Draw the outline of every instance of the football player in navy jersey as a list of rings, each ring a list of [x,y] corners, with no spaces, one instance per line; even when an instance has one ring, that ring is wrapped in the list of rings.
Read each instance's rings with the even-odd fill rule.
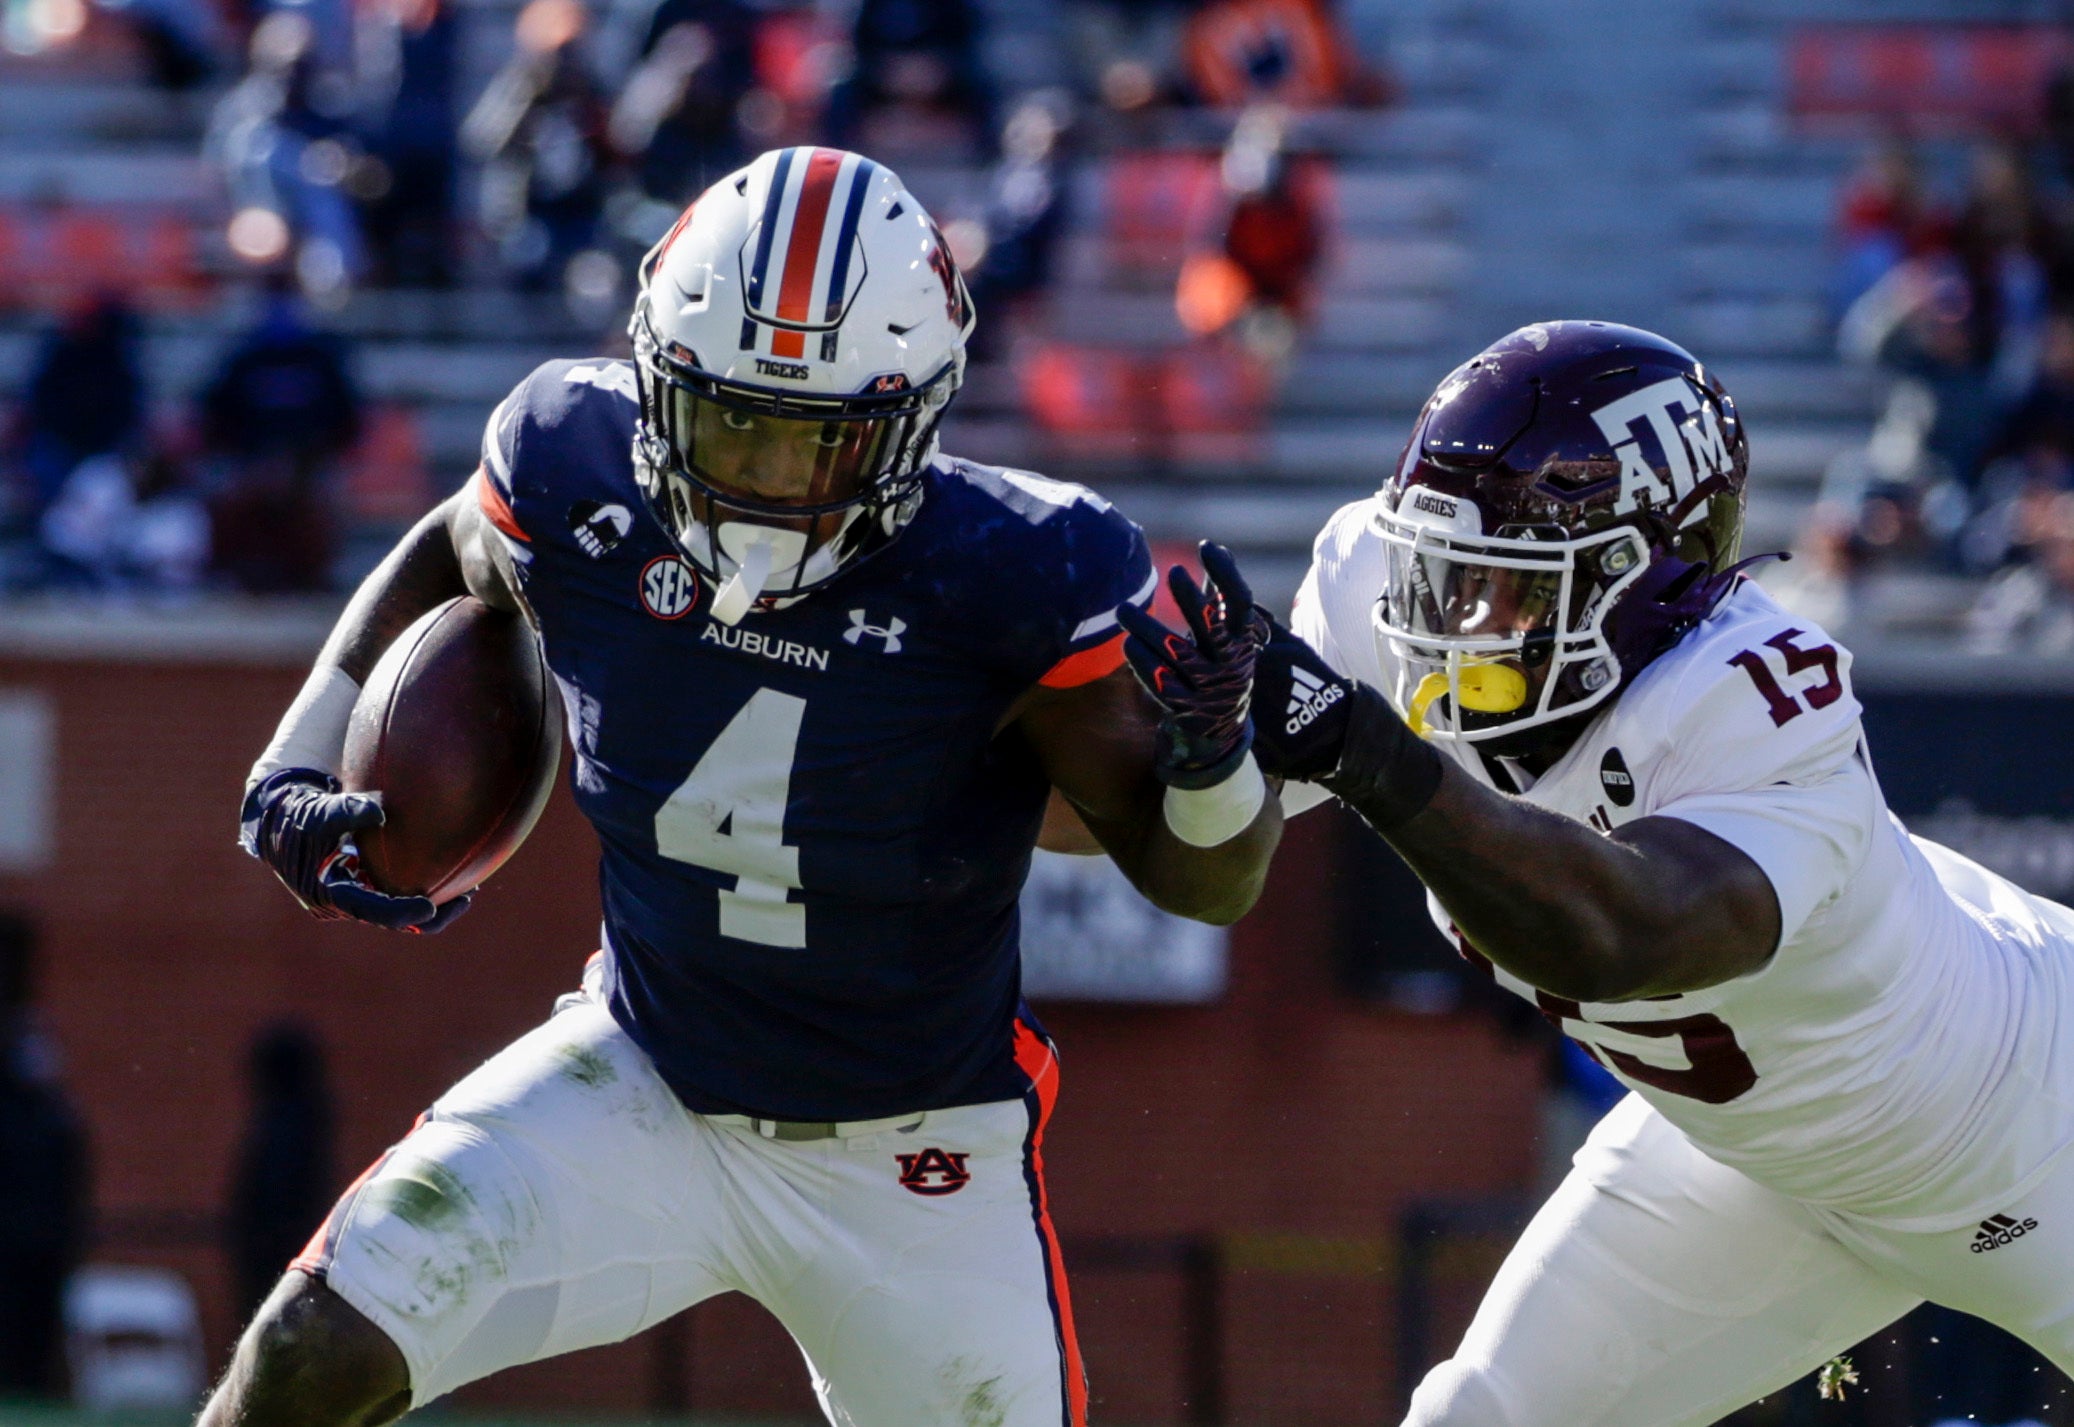
[[[1058,1080],[1052,1047],[1019,1000],[1017,897],[1043,825],[1085,831],[1161,907],[1215,923],[1235,920],[1256,898],[1281,820],[1251,755],[1247,699],[1256,642],[1218,614],[1219,592],[1175,585],[1196,634],[1174,667],[1193,695],[1163,714],[1124,668],[1118,606],[1147,604],[1155,582],[1139,529],[1085,488],[941,456],[935,430],[962,377],[972,306],[938,229],[890,170],[852,152],[797,148],[768,154],[703,193],[643,264],[631,360],[553,361],[526,378],[489,418],[480,470],[404,539],[355,596],[247,787],[241,837],[314,913],[432,932],[466,907],[382,894],[359,876],[351,835],[382,820],[378,797],[340,792],[336,775],[348,712],[382,648],[422,612],[461,592],[529,618],[565,697],[577,800],[602,840],[603,950],[553,1016],[459,1083],[346,1194],[244,1335],[204,1423],[378,1424],[499,1368],[625,1337],[730,1288],[764,1302],[800,1342],[830,1421],[872,1427],[992,1421],[1007,1427],[1078,1427],[1086,1393],[1038,1152]]]

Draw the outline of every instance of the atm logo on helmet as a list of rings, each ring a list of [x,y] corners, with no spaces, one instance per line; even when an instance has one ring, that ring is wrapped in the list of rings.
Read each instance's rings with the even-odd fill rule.
[[[1714,405],[1700,396],[1685,377],[1672,377],[1634,392],[1594,412],[1593,418],[1621,461],[1620,492],[1614,508],[1617,514],[1628,514],[1645,504],[1662,509],[1685,499],[1703,479],[1730,473],[1734,465]],[[1640,440],[1632,428],[1644,420],[1661,450],[1670,483],[1644,457]]]

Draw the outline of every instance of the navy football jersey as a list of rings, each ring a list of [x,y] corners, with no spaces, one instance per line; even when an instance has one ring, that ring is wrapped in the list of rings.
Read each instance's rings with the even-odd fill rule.
[[[892,543],[822,590],[728,626],[709,617],[712,594],[649,512],[634,482],[630,448],[637,407],[631,364],[603,359],[545,364],[491,415],[476,493],[508,545],[569,715],[575,797],[602,840],[605,983],[613,1013],[692,1110],[803,1119],[862,1119],[1022,1095],[1030,1086],[1013,1059],[1020,1000],[1017,904],[1049,789],[1031,748],[1001,720],[1033,684],[1081,684],[1121,666],[1117,605],[1151,600],[1154,578],[1142,532],[1098,497],[1078,486],[943,458],[930,468],[915,517]]]

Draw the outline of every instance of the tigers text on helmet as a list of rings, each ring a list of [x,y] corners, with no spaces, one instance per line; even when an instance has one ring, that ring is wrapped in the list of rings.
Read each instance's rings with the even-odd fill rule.
[[[644,495],[689,562],[717,587],[714,616],[733,624],[763,601],[786,601],[824,585],[892,539],[914,513],[942,414],[962,381],[974,312],[965,284],[935,223],[891,170],[857,153],[798,146],[765,154],[702,193],[643,261],[631,328],[641,412],[634,443],[634,470]]]
[[[1748,455],[1743,425],[1721,383],[1675,343],[1639,329],[1594,320],[1529,325],[1500,340],[1447,377],[1424,406],[1396,470],[1377,497],[1374,527],[1385,543],[1385,578],[1373,619],[1393,702],[1414,728],[1436,740],[1478,743],[1491,752],[1515,756],[1564,742],[1568,721],[1605,703],[1719,602],[1731,584],[1742,530]]]

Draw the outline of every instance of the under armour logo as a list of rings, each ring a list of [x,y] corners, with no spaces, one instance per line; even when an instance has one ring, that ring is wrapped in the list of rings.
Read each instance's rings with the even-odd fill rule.
[[[971,1174],[965,1167],[969,1152],[946,1152],[933,1146],[917,1153],[895,1155],[901,1167],[899,1183],[913,1193],[926,1196],[941,1196],[957,1192],[971,1180]]]
[[[866,611],[860,608],[854,608],[847,612],[852,626],[841,636],[852,645],[860,645],[866,635],[884,640],[884,652],[890,654],[899,652],[902,647],[901,635],[907,627],[904,621],[898,617],[892,617],[886,626],[868,624]]]

